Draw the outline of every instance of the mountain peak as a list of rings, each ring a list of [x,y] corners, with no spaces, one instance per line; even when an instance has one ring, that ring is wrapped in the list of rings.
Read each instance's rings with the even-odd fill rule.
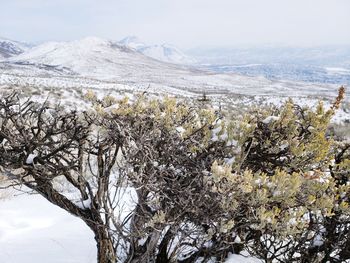
[[[137,37],[135,36],[129,36],[124,38],[117,43],[120,45],[125,46],[132,49],[138,50],[146,46],[146,44]]]
[[[129,36],[118,42],[119,45],[127,47],[135,50],[147,56],[164,62],[178,64],[191,64],[195,62],[195,61],[186,55],[178,48],[170,44],[147,45],[143,42],[136,36]]]

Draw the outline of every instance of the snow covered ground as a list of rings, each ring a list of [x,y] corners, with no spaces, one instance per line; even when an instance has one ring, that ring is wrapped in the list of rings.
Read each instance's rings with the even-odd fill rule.
[[[231,254],[227,259],[225,263],[260,263],[264,262],[256,258],[250,257],[246,255],[243,255]]]
[[[78,219],[59,208],[53,205],[40,196],[15,193],[18,195],[6,200],[0,200],[0,263],[20,263],[24,262],[29,263],[92,263],[96,262],[96,248],[92,233],[85,224]]]
[[[81,220],[69,214],[65,211],[51,204],[39,195],[30,195],[19,192],[14,192],[10,199],[0,200],[0,263],[7,263],[92,263],[96,263],[96,249],[93,234]],[[263,261],[244,255],[230,255],[225,263],[260,263]]]

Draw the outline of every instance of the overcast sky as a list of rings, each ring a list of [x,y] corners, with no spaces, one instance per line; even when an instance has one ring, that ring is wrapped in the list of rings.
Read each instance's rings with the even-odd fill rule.
[[[95,36],[117,40],[129,35],[135,35],[146,42],[151,43],[171,43],[183,48],[187,48],[199,46],[229,46],[247,44],[259,45],[266,44],[307,45],[350,44],[350,0],[0,0],[0,36],[20,40],[35,42],[51,40],[71,40],[89,36]]]

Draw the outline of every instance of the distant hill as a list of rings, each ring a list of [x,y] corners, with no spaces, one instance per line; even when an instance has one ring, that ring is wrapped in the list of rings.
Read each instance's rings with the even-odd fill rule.
[[[147,45],[136,37],[135,36],[131,36],[125,38],[118,42],[119,45],[125,46],[140,52],[145,55],[163,62],[178,64],[193,64],[197,61],[187,55],[178,48],[172,45],[167,44],[151,45]]]
[[[28,44],[23,43],[16,41],[15,41],[0,37],[0,59],[4,59],[21,54],[22,53],[27,50],[28,50],[29,46]]]

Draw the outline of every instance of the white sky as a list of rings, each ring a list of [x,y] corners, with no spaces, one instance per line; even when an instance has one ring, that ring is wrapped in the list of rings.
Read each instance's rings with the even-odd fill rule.
[[[0,36],[14,39],[34,42],[52,40],[69,40],[81,38],[87,36],[95,36],[117,40],[129,35],[135,35],[149,43],[170,43],[186,48],[201,46],[227,46],[247,44],[257,45],[262,44],[309,45],[350,44],[350,0],[0,0]]]

